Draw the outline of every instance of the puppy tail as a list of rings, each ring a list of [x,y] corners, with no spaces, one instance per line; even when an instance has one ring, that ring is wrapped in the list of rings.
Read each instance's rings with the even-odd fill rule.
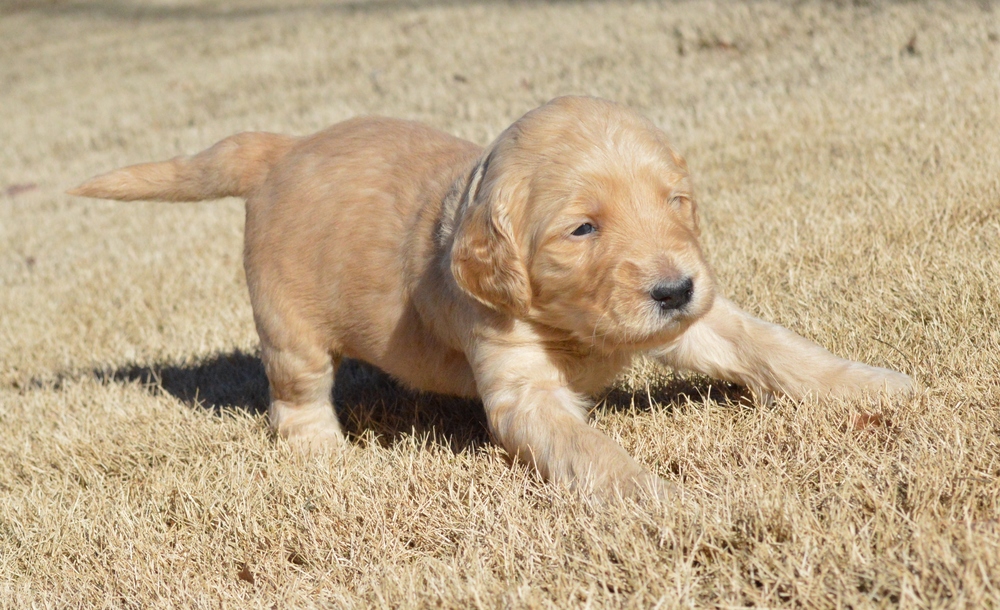
[[[297,139],[289,136],[260,132],[246,132],[226,138],[205,151],[192,156],[180,156],[168,161],[133,165],[97,176],[68,191],[70,195],[126,201],[143,200],[180,201],[197,201],[232,196],[247,197],[260,187],[272,166],[286,154]]]

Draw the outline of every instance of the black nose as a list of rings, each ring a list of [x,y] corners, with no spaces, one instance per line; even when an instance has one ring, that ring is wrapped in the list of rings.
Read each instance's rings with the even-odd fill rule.
[[[666,281],[659,283],[650,291],[650,295],[653,300],[657,301],[662,310],[675,310],[684,307],[691,299],[693,295],[693,280],[689,277],[680,280]]]

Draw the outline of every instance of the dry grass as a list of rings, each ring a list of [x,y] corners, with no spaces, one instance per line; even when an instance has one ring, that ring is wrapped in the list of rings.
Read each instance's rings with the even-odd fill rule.
[[[1000,606],[1000,8],[990,3],[589,3],[315,2],[311,0],[41,0],[0,5],[0,423],[0,606],[342,606],[349,607]],[[299,459],[269,439],[262,413],[266,390],[240,264],[242,207],[237,200],[206,204],[121,204],[70,199],[61,192],[87,176],[116,166],[198,150],[232,132],[255,128],[302,134],[362,112],[416,118],[484,143],[522,112],[560,93],[594,93],[628,103],[656,120],[687,156],[699,184],[707,247],[731,298],[847,356],[913,373],[925,388],[910,402],[753,406],[734,390],[640,366],[596,409],[596,423],[651,467],[679,484],[684,494],[673,505],[593,507],[513,466],[488,442],[476,404],[408,394],[373,370],[355,366],[340,375],[340,410],[356,442],[334,459]]]

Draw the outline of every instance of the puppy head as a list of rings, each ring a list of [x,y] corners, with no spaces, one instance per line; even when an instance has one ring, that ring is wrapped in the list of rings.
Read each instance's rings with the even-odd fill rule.
[[[477,300],[497,310],[570,333],[577,341],[606,350],[643,349],[671,340],[707,311],[714,297],[714,283],[699,246],[696,208],[686,164],[657,128],[637,114],[610,102],[591,98],[561,97],[527,114],[505,131],[489,148],[470,177],[452,249],[451,268],[458,285]]]

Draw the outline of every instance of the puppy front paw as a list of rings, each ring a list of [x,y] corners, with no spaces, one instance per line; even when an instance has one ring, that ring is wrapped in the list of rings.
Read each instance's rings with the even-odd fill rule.
[[[882,369],[886,373],[885,390],[891,393],[905,395],[911,395],[915,393],[918,387],[915,381],[908,375],[894,371]]]
[[[840,391],[833,391],[834,394],[845,397],[852,395],[864,393],[879,393],[900,396],[908,396],[913,394],[918,387],[910,376],[890,369],[870,366],[854,363],[847,373],[848,381],[841,386]]]
[[[674,484],[656,475],[640,468],[614,473],[609,473],[598,481],[586,481],[577,488],[586,495],[601,502],[624,499],[640,500],[650,498],[663,501],[676,497],[677,489]]]
[[[652,498],[663,501],[676,497],[678,493],[676,485],[652,473],[647,472],[641,477],[632,479],[627,486],[624,487],[622,495],[635,498]]]

